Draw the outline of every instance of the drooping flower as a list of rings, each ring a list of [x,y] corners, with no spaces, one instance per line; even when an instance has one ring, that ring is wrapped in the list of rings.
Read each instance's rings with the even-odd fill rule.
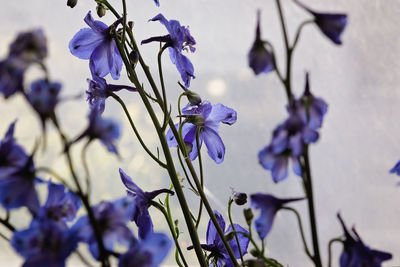
[[[47,41],[42,29],[37,29],[31,31],[23,32],[19,33],[17,37],[10,45],[9,57],[14,57],[18,58],[28,64],[42,61],[47,55]]]
[[[242,192],[238,192],[232,189],[232,191],[231,200],[236,204],[240,206],[246,204],[247,202],[247,194]]]
[[[78,240],[76,233],[68,228],[65,228],[53,221],[49,220],[50,221],[44,221],[40,223],[31,224],[29,228],[25,230],[15,232],[11,240],[11,244],[17,252],[25,258],[24,267],[48,266],[55,267],[65,267],[65,261],[70,254],[76,249]]]
[[[206,240],[207,244],[201,244],[201,247],[205,250],[211,252],[210,256],[214,259],[217,265],[216,267],[230,267],[234,266],[224,245],[212,221],[209,219],[206,236]],[[249,234],[247,230],[242,227],[238,224],[234,224],[235,231],[236,231],[240,246],[240,250],[244,256],[247,252],[248,245],[250,241],[245,235],[240,233]],[[232,224],[225,231],[225,222],[222,216],[219,212],[215,211],[214,212],[219,225],[224,232],[225,236],[226,236],[233,232]],[[238,244],[235,237],[231,238],[228,242],[236,259],[240,258],[240,254]],[[193,245],[187,248],[192,249]],[[211,263],[210,266],[216,266]]]
[[[325,36],[338,45],[342,44],[341,38],[341,34],[342,34],[347,24],[347,14],[331,13],[322,13],[316,12],[301,3],[297,0],[293,1],[296,3],[307,11],[314,16],[314,20],[316,24]]]
[[[182,54],[182,50],[189,50],[193,53],[195,50],[194,45],[197,43],[191,35],[188,27],[181,26],[178,20],[168,20],[161,14],[157,15],[149,21],[158,21],[162,24],[167,28],[169,34],[164,36],[151,37],[151,38],[142,41],[141,44],[149,43],[154,41],[161,42],[165,42],[169,47],[169,53],[172,63],[176,65],[177,69],[181,76],[182,80],[187,88],[190,86],[190,79],[195,78],[194,73],[194,68],[192,64],[188,58]]]
[[[364,266],[373,267],[380,267],[382,262],[392,259],[392,255],[389,253],[372,249],[364,244],[354,227],[352,229],[352,233],[348,231],[339,213],[338,217],[343,228],[345,239],[343,243],[344,246],[343,251],[340,257],[340,267],[360,267]]]
[[[296,108],[291,107],[289,110],[289,118],[274,130],[271,143],[258,152],[258,157],[259,161],[263,168],[267,170],[271,170],[274,182],[278,182],[283,180],[288,176],[288,171],[287,171],[289,159],[292,161],[294,171],[297,175],[302,176],[302,172],[299,159],[303,152],[303,148],[304,144],[312,143],[317,141],[319,136],[318,132],[308,126],[308,124],[303,121],[300,115],[296,112]],[[298,103],[294,102],[292,104],[296,105]]]
[[[14,137],[13,137],[15,122],[10,125],[5,137],[0,144],[0,202],[4,208],[8,210],[23,207],[27,207],[35,215],[39,207],[39,201],[37,193],[35,189],[35,183],[42,181],[36,177],[34,169],[33,156],[28,156],[23,148],[16,143]]]
[[[27,65],[21,60],[15,57],[9,57],[4,60],[0,62],[0,93],[2,93],[6,99],[11,96],[18,92],[23,92],[23,83],[24,73],[27,67]]]
[[[306,73],[306,78],[305,89],[303,94],[301,98],[297,100],[297,104],[295,106],[295,112],[297,112],[305,123],[307,123],[310,128],[316,130],[321,128],[324,116],[326,114],[328,106],[322,98],[316,97],[312,94],[310,90],[309,79],[309,73]]]
[[[23,167],[27,161],[29,157],[26,153],[24,148],[16,143],[14,136],[14,132],[16,121],[11,123],[6,133],[4,138],[0,142],[0,176],[6,177],[11,173]]]
[[[136,88],[128,86],[120,85],[107,84],[105,79],[97,76],[93,76],[93,79],[88,79],[89,87],[86,93],[88,102],[91,109],[97,109],[98,113],[102,114],[105,108],[105,99],[109,96],[108,92],[115,92],[120,90],[125,89],[132,92],[136,92],[137,90]]]
[[[48,220],[52,220],[56,222],[63,227],[67,227],[67,222],[71,222],[75,218],[76,214],[79,209],[81,205],[80,198],[76,194],[69,190],[66,190],[65,186],[61,184],[56,184],[49,181],[48,184],[48,195],[47,200],[44,206],[42,206],[38,213],[38,217],[39,221]]]
[[[107,147],[108,151],[118,154],[117,148],[113,142],[120,137],[120,129],[118,124],[114,121],[110,119],[106,119],[102,118],[97,109],[92,109],[89,115],[89,124],[85,131],[73,142],[76,142],[84,137],[88,137],[90,142],[93,140],[98,139]]]
[[[111,34],[122,20],[121,19],[117,21],[109,27],[101,21],[94,20],[90,11],[89,11],[84,20],[90,28],[83,28],[73,37],[69,44],[69,49],[73,55],[81,59],[89,59],[89,65],[93,76],[105,77],[109,72],[114,80],[119,79],[122,66],[122,59],[114,39],[113,39]]]
[[[255,224],[256,230],[261,239],[265,238],[271,230],[276,213],[287,203],[302,200],[305,198],[298,198],[280,199],[268,194],[258,193],[256,194],[252,194],[250,197],[251,207],[261,210],[260,216],[255,220]]]
[[[112,202],[108,202],[104,201],[100,203],[92,208],[97,225],[97,227],[102,237],[105,249],[111,251],[112,251],[116,243],[126,246],[130,245],[135,238],[132,232],[126,225],[135,213],[135,204],[133,198],[125,197]],[[88,244],[91,253],[95,259],[99,259],[99,250],[96,238],[91,224],[87,215],[85,215],[78,219],[78,220],[72,228],[73,230],[77,231],[80,240]]]
[[[225,152],[225,146],[221,138],[218,133],[219,125],[221,122],[225,124],[231,125],[237,121],[237,115],[236,111],[221,104],[210,105],[212,104],[206,100],[197,105],[188,104],[185,108],[182,109],[182,114],[190,120],[192,117],[200,123],[193,124],[189,122],[184,124],[182,128],[182,136],[185,143],[191,147],[189,154],[190,159],[193,160],[197,157],[198,153],[197,149],[196,136],[198,127],[201,127],[199,137],[199,147],[201,148],[203,140],[207,148],[208,155],[218,164],[223,163]],[[166,136],[169,146],[173,147],[178,145],[170,128]],[[174,126],[179,129],[179,123]]]
[[[275,69],[274,58],[272,54],[265,46],[265,41],[261,40],[260,25],[260,12],[261,11],[257,11],[257,16],[256,37],[251,49],[248,54],[248,59],[249,65],[252,69],[256,75],[263,73],[267,73]]]
[[[44,125],[45,120],[51,117],[54,113],[55,108],[57,104],[60,100],[59,99],[59,94],[61,90],[61,84],[57,82],[50,82],[45,79],[39,79],[31,84],[30,90],[27,94],[27,98],[29,102],[41,119]]]
[[[136,207],[136,211],[134,215],[130,219],[136,223],[138,227],[139,237],[145,239],[148,234],[153,233],[153,225],[148,209],[150,205],[150,201],[154,199],[157,196],[162,193],[168,193],[172,195],[175,193],[167,189],[162,189],[149,192],[145,192],[135,184],[129,176],[121,169],[119,169],[121,179],[127,189],[128,196],[134,199]]]
[[[147,267],[158,267],[167,256],[170,249],[172,245],[171,241],[166,234],[160,233],[151,233],[143,240],[136,240],[136,241],[125,254],[121,255],[120,258],[118,267],[130,267],[134,266]]]

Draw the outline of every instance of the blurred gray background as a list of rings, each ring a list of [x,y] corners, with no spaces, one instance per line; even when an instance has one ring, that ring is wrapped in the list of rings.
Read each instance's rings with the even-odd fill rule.
[[[383,266],[400,266],[400,188],[396,186],[399,177],[387,173],[400,157],[400,126],[399,122],[400,84],[399,42],[400,2],[395,0],[331,1],[304,0],[303,2],[318,11],[345,12],[349,15],[349,24],[342,37],[343,46],[335,46],[313,25],[305,28],[294,56],[293,87],[297,96],[303,92],[305,70],[310,72],[311,91],[328,101],[329,107],[318,143],[311,147],[311,159],[319,234],[323,261],[327,260],[327,242],[343,233],[335,214],[340,211],[348,227],[355,225],[364,242],[372,247],[393,253],[394,258]],[[222,125],[219,132],[226,146],[225,162],[218,166],[206,155],[204,147],[205,182],[213,207],[225,213],[231,188],[248,193],[267,192],[280,197],[303,196],[301,180],[292,174],[283,182],[274,185],[269,173],[261,168],[257,162],[257,152],[270,141],[271,130],[286,117],[284,91],[275,74],[255,76],[247,66],[247,53],[254,39],[257,8],[262,10],[262,37],[273,43],[278,54],[278,65],[283,69],[284,57],[283,43],[275,1],[201,0],[194,1],[174,0],[160,0],[162,6],[158,9],[151,0],[128,0],[128,19],[135,22],[134,33],[137,41],[153,36],[166,34],[165,28],[157,22],[147,23],[148,19],[161,12],[169,19],[178,19],[182,25],[188,25],[197,43],[197,51],[189,56],[195,68],[196,79],[192,81],[190,88],[213,103],[222,103],[238,111],[238,122],[232,126]],[[52,78],[63,83],[63,97],[83,93],[87,88],[86,78],[90,77],[88,61],[81,60],[69,54],[68,43],[77,31],[87,25],[82,20],[89,10],[95,13],[94,1],[79,1],[74,10],[66,6],[66,0],[29,0],[3,1],[0,11],[0,59],[6,56],[9,44],[19,31],[42,27],[47,35],[50,53],[46,61]],[[118,144],[122,160],[108,153],[100,143],[94,141],[89,150],[89,165],[94,186],[93,202],[124,196],[125,191],[118,174],[119,167],[125,170],[139,186],[148,191],[169,186],[169,180],[165,172],[156,167],[137,142],[120,107],[109,98],[104,116],[114,118],[122,124],[123,135]],[[313,266],[303,252],[296,221],[292,214],[282,212],[278,216],[267,240],[268,255],[290,266]],[[17,96],[5,101],[0,97],[0,137],[4,134],[10,122],[17,118],[16,138],[30,150],[40,134],[39,122],[21,97]],[[87,105],[83,96],[79,100],[62,103],[57,111],[69,136],[76,136],[86,125]],[[125,100],[149,147],[155,151],[158,142],[152,125],[137,94],[124,92],[120,94]],[[56,132],[50,126],[48,151],[37,155],[37,165],[47,165],[64,174],[68,174],[63,158],[59,158],[60,148]],[[166,86],[176,115],[176,100],[181,91],[177,85],[180,76],[166,54],[163,58]],[[288,0],[282,1],[291,40],[299,23],[309,18],[308,14]],[[4,241],[0,240],[0,266],[19,266],[22,260]],[[140,48],[155,78],[159,76],[156,71],[156,54],[159,46],[154,43]],[[27,226],[30,220],[24,210],[12,213],[12,221],[21,228]],[[151,210],[157,230],[168,231],[167,226],[156,210]],[[306,202],[293,204],[303,215],[303,224],[308,225]],[[191,207],[197,210],[198,204],[193,193],[185,188]],[[334,245],[333,266],[337,266],[342,245]],[[242,208],[234,207],[234,220],[243,223]],[[207,218],[205,213],[199,235],[204,243]],[[187,231],[181,223],[183,233],[182,246],[189,246]],[[39,75],[39,71],[33,69],[29,72],[27,83]],[[79,145],[75,150],[75,161],[81,170]],[[182,218],[175,200],[172,204],[177,218]],[[109,24],[114,20],[110,12],[102,20]],[[72,257],[68,266],[80,266],[80,262]],[[118,84],[128,83],[124,70]],[[118,9],[122,11],[120,1],[110,1]],[[166,264],[175,264],[171,254]],[[146,88],[150,88],[139,70]],[[197,262],[191,258],[193,266]],[[188,257],[194,257],[190,251]]]

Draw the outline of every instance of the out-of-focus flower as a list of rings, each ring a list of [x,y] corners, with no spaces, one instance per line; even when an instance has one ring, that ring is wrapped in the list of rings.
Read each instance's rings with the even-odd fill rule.
[[[44,221],[40,223],[31,224],[29,228],[25,230],[15,232],[11,240],[11,244],[17,252],[25,258],[24,267],[48,266],[55,267],[64,267],[66,258],[75,250],[77,246],[78,238],[75,232],[67,228],[61,226],[55,222],[50,220],[51,221]]]
[[[256,35],[255,40],[248,54],[248,59],[249,65],[256,75],[263,73],[267,73],[275,69],[275,65],[273,56],[271,52],[265,47],[265,41],[261,40],[260,25],[260,10],[257,14],[257,18]]]
[[[85,131],[77,138],[73,141],[76,142],[85,137],[89,137],[89,142],[93,140],[98,139],[107,147],[108,151],[112,152],[118,155],[118,151],[114,143],[114,141],[120,137],[120,129],[118,124],[114,121],[110,119],[106,119],[102,118],[97,109],[92,109],[89,115],[89,124]]]
[[[347,14],[331,13],[322,13],[316,12],[306,6],[298,1],[299,0],[294,0],[295,4],[296,3],[314,16],[314,20],[316,24],[325,36],[329,38],[333,42],[338,45],[342,44],[341,38],[341,34],[342,34],[347,24]]]
[[[56,106],[59,101],[59,94],[61,90],[61,84],[57,82],[50,82],[44,79],[39,79],[31,84],[30,90],[27,94],[27,98],[29,102],[36,112],[37,112],[43,123],[54,114],[54,110]]]
[[[70,8],[74,8],[76,5],[78,0],[67,0],[67,6],[72,7]]]
[[[128,196],[133,198],[135,200],[136,210],[134,216],[130,219],[135,222],[138,226],[139,238],[145,239],[148,234],[153,233],[153,225],[148,209],[150,205],[150,201],[154,199],[157,196],[162,193],[168,193],[172,195],[175,193],[167,189],[162,189],[149,192],[145,192],[135,184],[129,176],[121,169],[119,169],[121,179],[124,184],[128,190],[127,189]]]
[[[135,213],[135,204],[133,198],[125,197],[112,202],[108,202],[104,201],[100,203],[92,208],[95,219],[97,224],[97,228],[102,236],[105,249],[111,251],[116,243],[123,245],[128,246],[136,239],[130,229],[126,225]],[[87,215],[85,215],[78,219],[78,220],[72,228],[73,230],[77,231],[80,240],[88,244],[91,253],[96,260],[99,256],[99,250],[96,238],[91,224]]]
[[[392,169],[390,169],[389,173],[390,171],[390,173],[394,173],[400,176],[400,161],[398,161]]]
[[[392,259],[392,255],[389,253],[372,249],[365,245],[353,226],[352,230],[353,234],[349,232],[339,213],[338,217],[343,228],[345,239],[343,243],[344,246],[343,251],[340,257],[340,267],[359,267],[363,266],[374,267],[380,267],[382,262]]]
[[[10,57],[0,62],[0,93],[2,93],[6,99],[11,96],[17,92],[23,92],[23,83],[24,73],[27,67],[25,63],[19,59],[15,57]]]
[[[256,230],[262,240],[265,238],[271,230],[276,213],[287,203],[302,200],[305,198],[298,198],[280,199],[268,194],[257,193],[250,196],[251,207],[261,210],[260,216],[255,220],[255,224]]]
[[[151,233],[143,240],[137,240],[130,248],[125,254],[121,255],[118,267],[130,267],[134,266],[149,267],[156,267],[160,265],[162,261],[166,258],[171,247],[172,243],[168,236],[162,233]]]
[[[101,21],[93,20],[90,10],[84,20],[90,28],[83,28],[73,37],[69,44],[69,49],[73,55],[81,59],[89,59],[89,65],[93,76],[105,77],[109,72],[114,80],[119,79],[122,66],[122,59],[114,39],[112,37],[111,32],[122,22],[119,20],[109,27]]]
[[[89,87],[86,93],[88,102],[91,109],[97,109],[98,113],[102,114],[105,108],[105,99],[109,96],[108,92],[115,92],[120,90],[125,89],[132,92],[136,92],[137,90],[136,88],[128,86],[120,85],[107,84],[105,79],[97,76],[93,76],[93,79],[88,79]]]
[[[236,111],[221,104],[210,105],[212,104],[206,100],[197,105],[192,105],[189,103],[186,107],[182,109],[182,114],[187,118],[189,122],[184,124],[182,127],[182,136],[185,143],[192,148],[189,154],[190,159],[193,160],[197,157],[198,153],[197,149],[196,136],[198,127],[201,127],[199,138],[199,147],[201,148],[203,139],[207,148],[208,155],[218,164],[223,163],[225,152],[225,146],[221,138],[218,133],[219,125],[221,122],[225,124],[231,125],[237,121],[237,115]],[[169,147],[176,147],[178,144],[170,128],[166,136]],[[191,118],[200,118],[201,124],[195,123],[197,124],[189,123]],[[174,126],[179,129],[179,123]]]
[[[209,219],[206,236],[206,240],[207,244],[201,244],[201,247],[205,250],[211,252],[210,257],[214,258],[216,263],[217,263],[217,267],[232,267],[234,266],[224,245],[212,221]],[[247,252],[248,245],[250,241],[246,236],[240,233],[250,234],[246,230],[238,224],[234,224],[235,231],[236,231],[240,246],[240,250],[244,256]],[[216,217],[219,225],[224,232],[225,236],[226,236],[234,232],[231,224],[230,226],[225,231],[225,222],[222,216],[218,211],[213,211]],[[228,241],[233,253],[237,259],[240,258],[240,254],[239,250],[238,243],[234,237]],[[193,247],[192,245],[187,249],[192,249]],[[210,266],[216,266],[211,263]]]
[[[39,221],[48,220],[52,220],[56,222],[63,227],[67,227],[66,221],[67,222],[74,220],[75,216],[81,205],[80,198],[76,194],[69,190],[66,190],[65,186],[61,184],[56,184],[49,181],[48,184],[48,195],[47,200],[44,206],[42,206],[38,213],[38,217]]]
[[[195,78],[194,73],[194,68],[192,64],[188,58],[182,54],[182,50],[189,50],[193,53],[195,50],[194,45],[197,43],[191,35],[188,27],[181,26],[178,20],[168,20],[161,14],[157,15],[149,21],[158,21],[166,27],[168,31],[169,35],[162,36],[152,37],[141,42],[143,44],[149,43],[154,41],[161,42],[165,42],[169,47],[169,52],[172,63],[176,65],[177,69],[181,76],[182,80],[187,88],[190,86],[190,79]]]
[[[18,58],[28,64],[36,62],[41,62],[47,55],[47,42],[46,38],[42,29],[37,29],[31,31],[23,32],[19,33],[17,37],[10,45],[9,57],[14,57]]]

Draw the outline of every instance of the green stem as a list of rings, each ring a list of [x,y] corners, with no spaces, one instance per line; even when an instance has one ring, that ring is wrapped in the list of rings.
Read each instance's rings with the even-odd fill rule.
[[[91,187],[90,178],[90,174],[88,166],[86,154],[88,147],[90,143],[90,140],[88,140],[82,149],[81,154],[81,159],[85,174],[86,186],[86,195],[88,196],[90,195]]]
[[[141,145],[145,151],[149,154],[151,158],[157,162],[161,167],[166,168],[167,168],[166,164],[161,161],[149,150],[144,142],[141,137],[139,132],[138,131],[124,102],[119,96],[112,92],[108,92],[109,95],[111,96],[120,104],[124,111],[127,118],[128,118],[130,125],[136,136]]]
[[[14,226],[9,222],[8,218],[6,219],[1,219],[0,217],[0,223],[2,224],[11,231],[14,232],[16,230]]]
[[[164,134],[161,130],[161,126],[155,113],[150,103],[137,78],[135,71],[131,67],[128,60],[123,48],[120,43],[118,39],[114,36],[120,53],[124,62],[126,68],[130,79],[138,90],[138,92],[150,116],[159,138],[164,154],[166,160],[167,168],[168,173],[178,198],[185,220],[196,254],[198,259],[201,266],[207,266],[207,263],[204,257],[203,253],[197,233],[196,229],[191,217],[189,208],[175,169],[174,163],[172,159],[166,138]],[[128,28],[128,34],[131,32]],[[137,45],[133,42],[134,46]]]
[[[331,251],[333,243],[336,242],[342,242],[344,241],[340,238],[333,238],[335,239],[331,239],[328,244],[328,267],[331,267],[331,258],[332,254],[331,252],[333,251]]]
[[[240,244],[236,231],[232,218],[231,213],[231,208],[233,201],[231,198],[228,203],[228,215],[231,226],[234,232],[235,238],[237,243],[240,256],[242,265],[244,264],[244,261],[242,251],[240,245]]]
[[[283,210],[287,210],[293,212],[295,215],[297,219],[301,236],[302,241],[303,243],[304,249],[308,257],[312,260],[313,260],[313,257],[310,252],[308,248],[302,224],[301,218],[298,212],[294,208],[286,207],[282,207]]]
[[[168,108],[167,97],[166,92],[163,75],[162,68],[162,54],[169,45],[165,44],[160,50],[158,54],[158,67],[160,80],[162,92],[163,107],[164,115],[164,119],[162,129],[164,133],[165,129],[168,124],[169,117]]]
[[[203,165],[202,162],[200,146],[199,134],[200,134],[202,127],[198,127],[196,133],[196,144],[198,153],[198,157],[200,174],[200,182],[202,190],[203,190],[204,182]],[[196,221],[196,228],[197,230],[200,223],[202,213],[203,203],[202,199],[200,198],[198,215]]]
[[[308,20],[303,22],[302,22],[298,28],[296,34],[295,39],[292,46],[292,50],[294,50],[297,45],[300,35],[304,26],[306,26],[306,25],[314,22],[314,20]]]
[[[186,267],[188,266],[183,253],[179,244],[178,240],[174,227],[173,223],[171,218],[167,212],[164,207],[157,202],[153,201],[152,201],[149,203],[158,209],[158,210],[162,212],[168,224],[169,228],[174,240],[176,247],[183,262]]]

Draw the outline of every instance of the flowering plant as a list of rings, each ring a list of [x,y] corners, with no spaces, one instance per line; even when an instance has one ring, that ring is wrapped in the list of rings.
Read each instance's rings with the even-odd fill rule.
[[[10,121],[9,127],[0,143],[0,203],[5,215],[0,222],[9,232],[1,234],[24,260],[23,266],[65,266],[68,258],[76,253],[84,265],[117,266],[160,266],[174,247],[177,266],[196,264],[203,266],[286,266],[285,262],[270,254],[265,242],[273,227],[276,215],[282,210],[295,214],[303,247],[310,264],[319,267],[324,266],[320,251],[310,159],[310,147],[320,139],[320,133],[329,105],[311,89],[311,75],[306,71],[304,92],[298,97],[292,87],[292,59],[303,29],[313,23],[327,39],[337,45],[342,45],[342,34],[347,24],[347,14],[318,12],[297,0],[290,1],[313,17],[299,25],[292,43],[289,36],[280,0],[276,1],[284,41],[285,61],[285,74],[281,71],[279,58],[272,43],[262,39],[261,12],[257,12],[255,38],[248,53],[248,65],[255,75],[270,75],[275,72],[284,89],[287,98],[286,117],[273,131],[271,141],[258,149],[259,167],[270,173],[274,183],[281,183],[292,173],[301,178],[304,195],[287,198],[279,198],[260,188],[249,196],[249,207],[243,210],[243,224],[233,222],[232,207],[247,205],[247,194],[233,190],[228,202],[226,214],[211,205],[205,182],[201,149],[205,147],[211,160],[222,165],[228,152],[223,139],[228,133],[222,131],[238,122],[237,110],[222,104],[205,100],[192,88],[196,77],[190,54],[196,51],[195,33],[175,19],[168,20],[161,12],[148,20],[159,22],[166,28],[167,34],[147,37],[138,44],[133,21],[129,21],[127,1],[122,0],[122,10],[117,10],[109,0],[95,0],[98,21],[89,10],[83,20],[88,27],[78,29],[68,44],[70,53],[79,59],[88,60],[90,73],[86,94],[88,123],[73,139],[63,125],[58,110],[61,103],[65,101],[60,95],[62,84],[52,80],[45,60],[48,55],[47,42],[43,30],[33,30],[20,33],[10,46],[8,55],[0,63],[0,92],[7,100],[16,95],[21,95],[39,118],[42,131],[41,137],[30,150],[23,147],[14,136],[19,121]],[[147,191],[138,186],[142,183],[135,174],[115,166],[115,175],[122,188],[123,197],[93,202],[93,180],[88,164],[88,146],[97,140],[121,160],[117,142],[122,133],[119,125],[114,119],[106,118],[107,107],[116,103],[121,107],[137,142],[141,145],[148,159],[168,175],[170,186]],[[354,228],[350,231],[338,212],[338,223],[343,229],[343,235],[328,242],[328,267],[332,261],[331,245],[336,242],[343,244],[343,250],[337,260],[341,267],[378,266],[392,258],[392,254],[367,246]],[[41,152],[46,152],[49,127],[53,127],[59,136],[61,147],[58,155],[66,159],[67,174],[61,174],[49,167],[38,165],[37,160]],[[139,99],[154,128],[160,148],[154,149],[137,126],[136,119],[123,98],[124,94]],[[175,111],[168,100],[170,92],[163,75],[163,55],[167,48],[171,62],[178,71],[180,93]],[[157,65],[158,79],[155,79],[140,50],[144,47],[154,47],[158,44]],[[32,218],[25,228],[15,226],[14,211],[26,207]],[[159,210],[169,228],[169,234],[161,232],[158,224],[154,223],[152,208]],[[43,76],[27,85],[28,70],[39,66]],[[74,150],[81,148],[81,168],[76,166]],[[41,201],[41,184],[47,184],[47,201]],[[302,214],[294,207],[295,203],[307,205],[308,212]],[[191,207],[189,197],[192,192],[199,203],[198,209]],[[205,234],[201,232],[204,213],[209,217]],[[170,205],[176,198],[182,217]],[[116,84],[121,77],[127,78],[131,84]],[[77,4],[77,0],[68,0],[67,5],[74,8]],[[104,16],[113,20],[109,25],[102,21]],[[390,171],[399,174],[398,164]],[[308,214],[307,224],[302,222]],[[186,100],[186,105],[182,107],[181,102]]]

